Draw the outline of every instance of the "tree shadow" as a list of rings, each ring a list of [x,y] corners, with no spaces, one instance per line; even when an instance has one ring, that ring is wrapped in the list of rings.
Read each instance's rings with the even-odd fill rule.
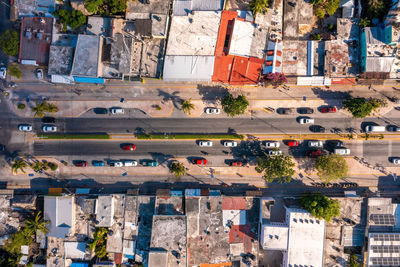
[[[199,84],[197,87],[198,91],[201,96],[203,101],[208,104],[212,104],[214,105],[218,103],[218,100],[222,99],[228,92],[228,88],[225,87],[221,85],[205,85]]]
[[[164,99],[162,100],[163,102],[168,101],[172,101],[173,104],[175,108],[179,109],[180,108],[180,104],[183,100],[178,94],[181,92],[177,91],[172,92],[174,93],[169,93],[160,89],[156,89],[158,90],[158,96],[160,96]]]
[[[311,88],[313,92],[317,97],[321,99],[329,106],[338,106],[338,102],[342,102],[339,100],[344,100],[350,98],[351,96],[352,91],[351,90],[346,92],[339,91],[335,91],[328,89],[323,89],[319,87],[314,87],[312,88]]]

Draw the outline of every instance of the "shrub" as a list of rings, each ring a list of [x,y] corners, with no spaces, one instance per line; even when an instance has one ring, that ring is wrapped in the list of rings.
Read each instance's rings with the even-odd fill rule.
[[[22,76],[22,72],[18,66],[16,65],[10,65],[8,68],[9,73],[10,75],[18,78],[19,80]]]
[[[17,108],[21,110],[25,109],[26,105],[25,107],[25,104],[21,103],[19,103],[17,107],[19,107]]]
[[[4,53],[10,56],[14,56],[18,55],[19,49],[19,33],[15,30],[6,30],[5,32],[0,35],[0,46]]]
[[[58,169],[58,165],[54,163],[50,162],[48,164],[49,168],[53,171],[56,171]]]
[[[247,99],[244,95],[240,95],[236,98],[231,95],[232,94],[228,94],[222,99],[221,104],[223,109],[226,114],[232,117],[239,115],[244,114],[246,110],[249,105],[249,103]]]

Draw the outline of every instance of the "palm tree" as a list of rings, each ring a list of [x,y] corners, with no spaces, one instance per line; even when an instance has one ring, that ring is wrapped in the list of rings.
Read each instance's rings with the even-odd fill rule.
[[[43,170],[47,170],[47,168],[46,164],[40,161],[39,161],[35,162],[35,163],[31,165],[31,167],[35,172],[39,172]]]
[[[12,171],[15,173],[17,173],[19,169],[20,170],[24,173],[25,173],[24,168],[27,167],[27,162],[26,164],[25,160],[21,159],[16,159],[11,165]]]
[[[59,111],[58,107],[54,104],[49,104],[45,103],[47,104],[46,109],[46,110],[44,111],[49,112],[53,114]]]
[[[33,234],[37,235],[37,231],[39,231],[43,233],[44,234],[46,234],[48,231],[47,225],[51,222],[46,220],[44,220],[42,214],[41,216],[41,211],[39,211],[34,218],[28,219],[25,223],[25,229],[26,227],[27,231],[31,233],[31,235]]]
[[[249,4],[249,8],[250,8],[254,15],[255,16],[259,13],[268,12],[268,4],[267,0],[252,0]]]
[[[184,163],[177,162],[173,162],[170,166],[170,172],[176,176],[176,178],[178,178],[182,176],[186,175],[186,170],[183,164]]]
[[[191,113],[191,109],[192,111],[195,107],[193,103],[191,103],[191,99],[184,101],[181,103],[181,108],[185,113],[190,115]]]
[[[39,103],[37,100],[36,102],[36,106],[31,108],[32,112],[34,112],[34,117],[38,117],[43,118],[44,116],[44,111],[45,113],[47,106],[46,108],[47,103],[45,102]]]

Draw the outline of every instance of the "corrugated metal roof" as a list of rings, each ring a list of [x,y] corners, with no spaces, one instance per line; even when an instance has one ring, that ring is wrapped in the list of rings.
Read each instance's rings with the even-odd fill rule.
[[[175,0],[173,4],[173,15],[176,16],[184,16],[188,14],[188,12],[193,11],[218,11],[222,10],[223,2],[222,0]]]
[[[165,56],[164,67],[163,80],[168,81],[211,81],[211,77],[213,73],[214,67],[214,56]]]
[[[366,72],[390,72],[394,59],[394,57],[367,57],[366,62]]]

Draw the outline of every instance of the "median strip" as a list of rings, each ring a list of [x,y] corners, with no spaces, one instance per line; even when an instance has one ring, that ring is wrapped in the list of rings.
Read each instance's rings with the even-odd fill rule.
[[[174,140],[195,139],[236,139],[243,140],[245,136],[238,134],[171,134],[167,135],[161,134],[140,134],[135,137],[139,140],[153,140],[151,139],[167,140],[176,139]]]
[[[36,136],[41,139],[110,139],[110,136],[107,134],[40,134]]]

